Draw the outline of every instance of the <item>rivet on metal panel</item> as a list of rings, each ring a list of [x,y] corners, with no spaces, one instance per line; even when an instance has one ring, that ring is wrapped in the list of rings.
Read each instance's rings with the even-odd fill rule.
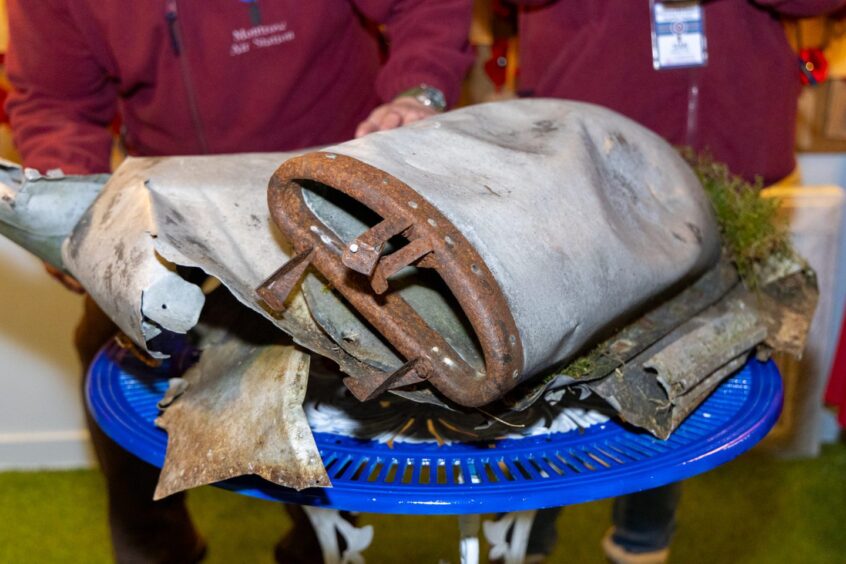
[[[342,256],[342,262],[349,268],[357,272],[370,276],[373,272],[386,243],[393,237],[403,232],[411,226],[411,222],[404,218],[391,218],[384,220],[358,237],[348,245]]]

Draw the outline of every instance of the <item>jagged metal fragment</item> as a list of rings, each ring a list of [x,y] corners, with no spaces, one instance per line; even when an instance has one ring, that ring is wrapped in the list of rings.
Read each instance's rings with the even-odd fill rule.
[[[724,297],[739,281],[736,270],[725,257],[714,267],[689,286],[671,298],[661,303],[644,315],[592,349],[585,357],[585,365],[580,371],[573,366],[568,366],[549,375],[536,382],[530,382],[516,389],[505,398],[505,402],[513,411],[521,411],[529,407],[549,390],[557,389],[571,384],[603,378],[626,363],[690,318]]]
[[[197,323],[204,299],[201,289],[181,278],[172,264],[168,264],[157,255],[155,249],[156,223],[144,176],[156,163],[157,159],[130,159],[112,176],[100,195],[76,226],[63,248],[63,261],[67,268],[101,307],[132,340],[141,345],[159,335],[163,329],[184,334]],[[151,351],[156,357],[164,356]]]
[[[198,363],[182,376],[187,386],[157,420],[157,424],[168,431],[167,454],[155,494],[157,500],[177,492],[247,474],[255,474],[277,484],[299,490],[310,487],[327,487],[331,485],[302,409],[308,378],[309,356],[292,346],[265,344],[249,346],[237,339],[230,339],[205,349]]]
[[[536,373],[568,359],[610,326],[635,318],[647,302],[703,273],[715,263],[719,254],[717,227],[708,200],[691,170],[663,139],[620,115],[593,105],[557,100],[519,100],[471,106],[392,131],[383,132],[287,160],[272,178],[268,195],[273,218],[296,250],[296,258],[259,289],[269,306],[276,309],[310,262],[329,282],[331,292],[321,300],[334,299],[365,320],[354,332],[373,331],[391,348],[393,373],[383,371],[377,378],[346,380],[356,397],[369,398],[383,390],[427,381],[454,402],[469,406],[487,405]],[[318,321],[342,349],[347,319],[328,319],[338,308],[323,310]],[[415,302],[411,288],[426,288]],[[425,268],[437,274],[424,280]]]
[[[181,377],[170,379],[169,387],[158,406],[165,411],[156,422],[167,429],[169,438],[164,470],[160,477],[159,489],[162,496],[188,487],[243,474],[254,473],[282,484],[300,488],[318,485],[330,485],[303,412],[302,404],[309,373],[309,358],[291,346],[290,340],[262,316],[243,306],[225,287],[208,289],[207,305],[198,324],[191,333],[190,339],[176,339],[179,352],[174,359],[174,365],[187,365],[200,353],[200,362],[187,370]]]
[[[755,311],[750,309],[742,299],[729,299],[723,304],[685,323],[686,333],[683,337],[671,342],[643,363],[644,370],[655,373],[658,381],[671,399],[680,397],[691,392],[701,383],[703,374],[711,374],[728,361],[749,351],[766,337],[766,330]]]
[[[802,261],[795,258],[783,258],[773,257],[765,267],[767,275],[756,296],[755,305],[768,329],[766,344],[774,350],[786,353],[798,359],[802,354],[819,297],[816,275],[810,267]]]
[[[188,389],[188,381],[181,377],[175,377],[168,380],[168,387],[164,395],[157,403],[157,407],[160,409],[164,409],[171,405],[175,401]]]
[[[110,175],[66,176],[59,171],[52,171],[45,176],[32,169],[22,170],[19,165],[0,159],[0,234],[10,239],[30,252],[59,269],[63,268],[61,257],[61,245],[104,186]]]
[[[748,351],[765,339],[767,332],[755,308],[749,305],[750,294],[744,287],[738,287],[725,299],[692,318],[605,378],[586,383],[588,387],[608,402],[625,421],[646,429],[661,438],[667,438],[678,425],[716,386],[721,380],[741,365]]]

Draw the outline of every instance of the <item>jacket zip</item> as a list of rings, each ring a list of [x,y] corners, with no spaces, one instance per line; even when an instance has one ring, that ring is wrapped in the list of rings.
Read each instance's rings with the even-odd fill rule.
[[[206,138],[193,83],[187,58],[184,55],[184,46],[181,40],[182,36],[178,18],[177,0],[166,0],[165,18],[168,26],[172,49],[179,62],[180,71],[186,91],[192,121],[200,148],[201,154],[209,154],[210,150]]]
[[[255,27],[261,25],[262,21],[261,13],[259,5],[259,0],[240,0],[244,3],[248,4],[250,15],[251,25]]]

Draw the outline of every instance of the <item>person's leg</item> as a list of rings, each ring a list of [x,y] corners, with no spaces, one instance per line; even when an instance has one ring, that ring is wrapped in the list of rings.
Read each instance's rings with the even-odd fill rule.
[[[551,508],[538,510],[535,516],[529,536],[526,552],[527,557],[532,556],[541,555],[545,557],[551,554],[557,542],[557,530],[556,525],[557,519],[564,507],[555,507]]]
[[[613,527],[603,540],[603,548],[612,562],[661,562],[667,559],[670,544],[675,528],[675,514],[680,499],[682,487],[681,482],[616,498],[613,510]]]
[[[110,533],[116,560],[120,564],[148,563],[153,564],[187,563],[199,561],[205,552],[204,542],[195,530],[185,505],[185,494],[177,494],[160,501],[153,501],[153,495],[160,470],[135,457],[110,439],[97,425],[88,411],[86,403],[86,417],[91,440],[107,486]],[[75,333],[75,345],[85,372],[101,347],[119,330],[87,295],[84,313]]]

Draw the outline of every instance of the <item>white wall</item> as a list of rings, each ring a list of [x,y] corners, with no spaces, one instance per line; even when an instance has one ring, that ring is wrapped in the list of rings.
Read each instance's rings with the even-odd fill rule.
[[[818,455],[824,436],[824,424],[826,412],[823,408],[822,400],[829,375],[841,319],[840,311],[837,306],[839,258],[842,244],[842,228],[846,195],[839,186],[802,186],[798,187],[779,187],[767,189],[766,193],[781,200],[781,212],[789,219],[792,242],[796,250],[816,271],[819,293],[819,299],[801,361],[785,355],[777,355],[777,361],[785,387],[785,400],[781,418],[761,447],[785,457],[805,457]]]
[[[840,153],[806,153],[798,155],[798,162],[801,173],[803,185],[833,185],[846,188],[846,154]],[[840,235],[840,241],[838,257],[838,265],[835,288],[835,307],[837,312],[843,312],[846,307],[846,229],[842,229]]]
[[[89,466],[92,462],[83,415],[80,385],[81,373],[72,344],[73,330],[82,310],[81,298],[66,290],[45,273],[39,261],[4,238],[0,237],[0,469]]]

